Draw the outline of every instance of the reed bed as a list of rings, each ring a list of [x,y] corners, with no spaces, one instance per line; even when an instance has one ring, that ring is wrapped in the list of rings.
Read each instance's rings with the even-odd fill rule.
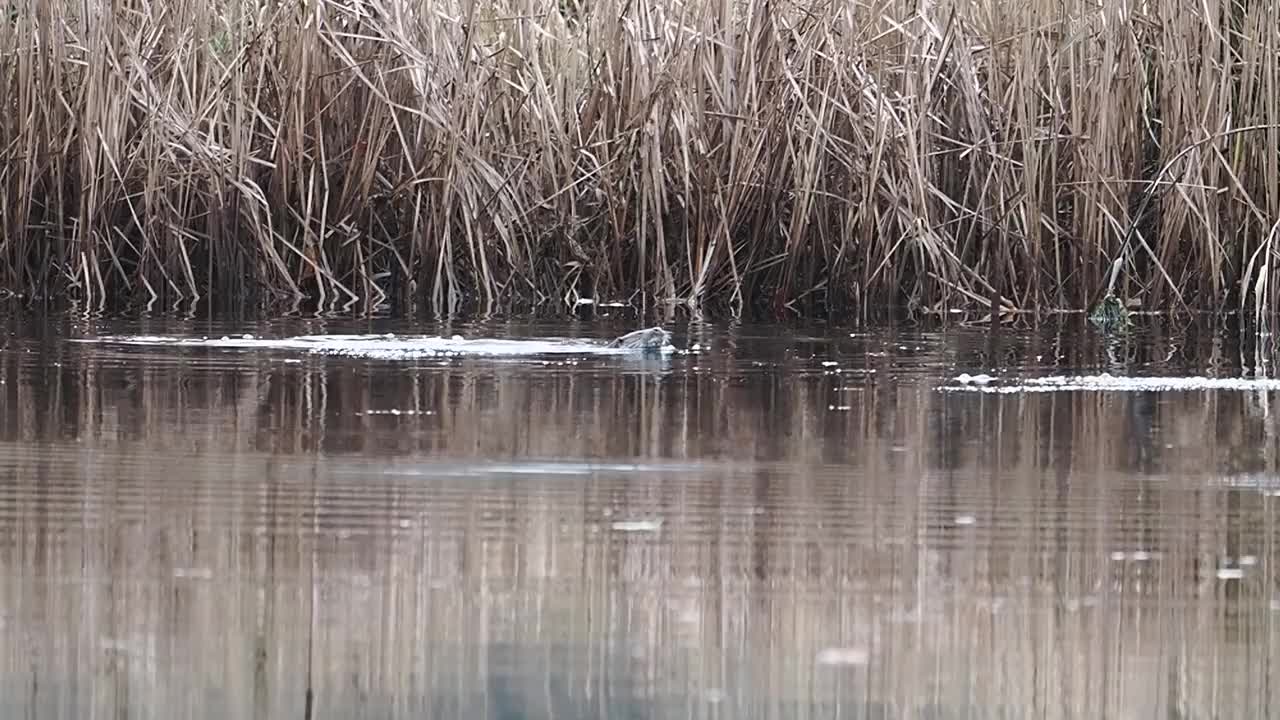
[[[1125,259],[1118,292],[1151,308],[1241,309],[1264,319],[1275,312],[1280,213],[1280,6],[1252,1],[1093,3],[1082,0],[865,0],[797,3],[786,0],[347,0],[185,2],[12,0],[0,28],[0,287],[10,294],[72,297],[87,305],[203,299],[221,302],[311,300],[333,307],[424,301],[437,308],[574,305],[581,297],[744,310],[870,312],[890,304],[931,312],[956,307],[1020,311],[1086,308],[1105,289],[1113,260]]]

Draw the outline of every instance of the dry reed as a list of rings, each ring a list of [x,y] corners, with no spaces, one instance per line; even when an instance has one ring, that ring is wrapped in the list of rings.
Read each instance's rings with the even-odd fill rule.
[[[1258,2],[1101,4],[1072,0],[809,3],[654,0],[327,1],[190,3],[14,0],[0,28],[0,284],[10,294],[70,296],[90,306],[129,301],[313,299],[325,305],[373,307],[413,299],[439,307],[573,304],[581,296],[772,311],[823,308],[865,315],[890,303],[925,312],[964,306],[1005,311],[1085,308],[1105,285],[1113,258],[1125,259],[1120,291],[1150,307],[1243,308],[1263,318],[1276,312],[1280,247],[1280,6]]]

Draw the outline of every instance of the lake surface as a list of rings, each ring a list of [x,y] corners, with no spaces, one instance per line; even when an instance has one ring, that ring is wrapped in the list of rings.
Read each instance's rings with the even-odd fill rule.
[[[1276,394],[1271,359],[1210,326],[1148,328],[1128,342],[1109,343],[1072,319],[1037,331],[672,323],[676,350],[642,357],[604,353],[593,341],[635,328],[616,324],[511,322],[464,324],[298,320],[262,323],[7,317],[0,349],[0,716],[10,718],[1264,718],[1280,705],[1280,611]]]

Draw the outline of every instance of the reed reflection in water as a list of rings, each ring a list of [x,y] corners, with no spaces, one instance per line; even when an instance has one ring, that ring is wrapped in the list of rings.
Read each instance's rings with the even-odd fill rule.
[[[992,362],[992,341],[980,333],[874,334],[832,343],[741,332],[712,339],[717,352],[671,359],[659,367],[619,366],[616,360],[542,363],[452,359],[403,363],[265,353],[131,351],[45,339],[12,340],[0,358],[0,715],[4,717],[425,717],[1258,718],[1276,706],[1277,619],[1275,429],[1265,392],[976,394],[938,391],[957,368]],[[1038,362],[1084,363],[1076,338],[1030,336],[1006,341],[1005,367],[1031,371]]]

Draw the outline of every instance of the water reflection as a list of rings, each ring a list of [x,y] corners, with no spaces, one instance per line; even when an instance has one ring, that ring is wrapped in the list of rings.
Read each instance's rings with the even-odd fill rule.
[[[1116,351],[1086,333],[745,328],[697,333],[709,350],[640,368],[613,358],[514,362],[470,357],[395,361],[251,351],[128,349],[66,341],[89,332],[256,333],[386,332],[387,327],[177,327],[160,323],[13,326],[0,358],[0,715],[7,717],[286,717],[406,717],[528,718],[685,717],[993,718],[1262,717],[1275,703],[1280,588],[1276,584],[1276,436],[1269,391],[1209,390],[992,394],[941,391],[960,372],[1033,375],[1116,372]],[[1122,347],[1124,372],[1241,374],[1240,352],[1218,337],[1180,334]],[[514,336],[608,334],[607,329],[509,325],[482,330]]]

